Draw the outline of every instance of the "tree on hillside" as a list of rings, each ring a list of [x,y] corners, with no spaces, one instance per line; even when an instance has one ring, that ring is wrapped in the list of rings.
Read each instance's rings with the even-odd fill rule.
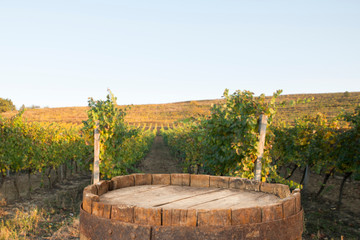
[[[0,113],[3,112],[15,110],[15,106],[11,100],[10,99],[6,99],[0,98]]]

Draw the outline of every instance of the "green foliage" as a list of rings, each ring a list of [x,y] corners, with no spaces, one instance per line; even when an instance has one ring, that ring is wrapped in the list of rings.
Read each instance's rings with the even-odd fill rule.
[[[223,104],[213,106],[211,110],[211,116],[195,121],[188,121],[174,129],[162,133],[174,153],[183,158],[186,170],[201,168],[203,172],[218,175],[233,175],[248,178],[254,178],[254,163],[257,156],[258,135],[258,118],[261,113],[266,113],[269,117],[262,171],[262,181],[275,182],[286,184],[293,188],[302,188],[300,184],[284,179],[294,167],[303,168],[310,167],[313,172],[331,174],[335,172],[345,174],[354,173],[355,178],[359,176],[360,136],[359,132],[360,106],[353,112],[332,119],[320,113],[302,116],[295,119],[292,125],[280,122],[275,125],[271,124],[276,109],[275,100],[279,93],[275,93],[272,100],[265,102],[263,96],[256,98],[248,91],[238,91],[231,95],[225,90]],[[279,167],[288,169],[288,173],[283,177],[278,172]],[[292,104],[299,104],[313,100],[311,99],[299,99]],[[289,102],[282,102],[281,105],[285,105]]]
[[[172,153],[178,158],[182,160],[183,164],[184,172],[199,173],[200,168],[203,168],[204,143],[205,134],[204,130],[198,122],[194,121],[187,121],[187,123],[181,125],[175,128],[165,130],[161,128],[161,133],[164,139],[165,143],[169,146]]]
[[[346,173],[351,173],[360,174],[360,104],[353,113],[347,113],[343,115],[343,119],[350,124],[350,128],[345,131],[341,132],[336,139],[336,145],[334,149],[334,154],[337,158],[337,168],[339,172]]]
[[[75,161],[79,167],[88,168],[87,160],[90,154],[89,146],[87,146],[84,138],[80,134],[80,129],[76,127],[63,124],[50,124],[30,123],[23,121],[22,117],[23,111],[22,111],[12,118],[6,119],[0,119],[0,169],[3,176],[5,176],[7,171],[18,172],[23,170],[27,170],[31,172],[37,171],[41,172],[49,168],[55,169],[62,164],[69,164]]]
[[[280,125],[272,128],[274,135],[274,143],[271,152],[273,158],[278,166],[288,167],[294,165],[301,167],[309,166],[314,172],[318,173],[322,172],[327,173],[335,172],[343,174],[355,173],[356,177],[360,172],[360,107],[357,107],[353,113],[346,113],[329,121],[323,114],[318,113],[315,117],[307,116],[296,119],[294,126]]]
[[[254,163],[257,157],[258,152],[259,132],[259,125],[258,120],[261,114],[268,115],[268,124],[271,124],[272,120],[277,108],[276,99],[282,91],[275,92],[271,101],[265,101],[265,96],[255,97],[250,91],[237,91],[231,95],[225,89],[224,96],[224,103],[220,105],[214,105],[211,110],[211,115],[207,118],[203,118],[193,121],[189,121],[171,130],[163,131],[164,139],[173,151],[184,160],[185,169],[195,171],[201,168],[203,172],[218,175],[225,175],[240,176],[246,178],[254,178]],[[269,155],[270,141],[267,137],[264,151],[262,171],[262,181],[265,181],[276,168],[271,165],[271,159]],[[270,176],[278,176],[274,173]]]
[[[351,114],[345,114],[340,118],[329,119],[323,114],[310,115],[297,118],[292,126],[284,123],[277,123],[276,127],[271,124],[277,108],[274,101],[280,92],[275,93],[271,101],[266,101],[263,95],[257,98],[249,91],[238,91],[230,96],[227,89],[224,93],[224,104],[212,106],[210,117],[194,120],[188,119],[174,129],[161,131],[167,143],[175,154],[183,160],[185,170],[191,172],[200,172],[218,175],[228,175],[254,178],[254,163],[257,157],[257,151],[259,135],[258,130],[258,121],[260,114],[264,113],[269,117],[266,141],[262,165],[262,181],[285,183],[292,188],[302,188],[299,184],[285,179],[277,172],[279,167],[287,168],[296,166],[300,168],[308,166],[316,173],[324,172],[329,173],[336,171],[340,173],[354,173],[355,177],[359,175],[359,150],[360,142],[359,133],[360,113],[359,107]],[[311,100],[305,99],[296,102],[308,102]],[[345,120],[349,124],[344,124]]]
[[[0,113],[3,112],[15,110],[15,106],[11,100],[10,99],[6,99],[0,98]]]
[[[24,168],[26,156],[25,152],[30,148],[29,144],[29,140],[24,133],[24,124],[21,118],[22,112],[11,119],[3,119],[0,123],[0,159],[0,168],[3,175],[6,175],[7,170],[11,170],[17,172]]]
[[[27,239],[35,237],[42,231],[42,223],[49,221],[44,210],[40,211],[37,207],[28,212],[17,210],[15,215],[12,219],[4,220],[0,220],[0,240],[13,239]]]
[[[155,136],[155,131],[149,130],[147,131],[136,128],[132,128],[125,124],[124,119],[127,109],[121,109],[116,106],[116,98],[108,89],[109,93],[106,100],[93,100],[93,98],[89,98],[88,104],[90,108],[88,112],[88,120],[83,122],[84,124],[84,131],[88,133],[89,142],[92,142],[93,132],[97,123],[99,124],[100,138],[100,172],[104,178],[108,178],[119,175],[129,173],[129,171],[134,171],[134,165],[145,156],[146,152],[148,151]]]
[[[339,122],[335,120],[329,122],[323,114],[319,113],[315,116],[307,116],[296,119],[294,126],[285,125],[273,127],[274,136],[275,136],[273,148],[271,153],[278,166],[286,166],[292,164],[294,164],[301,168],[301,167],[310,166],[318,173],[325,168],[329,170],[333,167],[335,162],[334,155],[331,153],[334,146],[336,134],[339,128]]]
[[[269,126],[276,111],[276,98],[281,94],[280,90],[274,93],[273,98],[269,101],[265,101],[265,95],[262,94],[260,97],[255,97],[250,91],[237,91],[230,96],[226,89],[224,93],[225,103],[222,105],[215,105],[211,110],[211,114],[210,118],[203,121],[203,125],[207,134],[205,141],[207,148],[206,154],[204,157],[204,163],[215,175],[234,175],[252,179],[254,176],[254,164],[257,157],[259,136],[259,127],[258,120],[261,114],[267,115]],[[270,165],[271,160],[268,154],[269,143],[267,140],[264,151],[262,174],[263,180],[268,176],[271,170]]]

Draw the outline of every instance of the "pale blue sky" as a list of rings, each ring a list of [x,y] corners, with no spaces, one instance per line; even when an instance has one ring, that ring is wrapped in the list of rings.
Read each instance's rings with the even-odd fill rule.
[[[89,0],[33,1],[0,0],[0,97],[12,99],[17,107],[34,105],[54,107],[77,106],[86,106],[88,97],[105,99],[107,87],[111,89],[118,98],[118,104],[144,104],[220,98],[225,88],[229,88],[231,92],[240,89],[250,90],[258,94],[264,93],[269,95],[278,89],[284,89],[283,94],[360,91],[360,1],[337,0],[291,0],[278,1],[266,0],[183,0],[179,1],[163,0],[124,1],[116,0]]]

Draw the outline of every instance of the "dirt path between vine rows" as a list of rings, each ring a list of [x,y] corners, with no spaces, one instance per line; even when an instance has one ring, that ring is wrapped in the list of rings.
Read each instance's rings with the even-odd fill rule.
[[[142,160],[138,168],[141,172],[148,173],[181,173],[182,169],[177,159],[172,156],[168,148],[165,144],[162,136],[156,136],[153,144],[150,151],[146,157]]]

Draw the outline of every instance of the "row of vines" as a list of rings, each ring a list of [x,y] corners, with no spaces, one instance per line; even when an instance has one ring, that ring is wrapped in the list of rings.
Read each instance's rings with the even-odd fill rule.
[[[322,191],[330,175],[335,174],[342,175],[344,179],[343,184],[352,174],[355,178],[359,178],[360,170],[360,110],[359,106],[353,113],[345,113],[331,120],[319,113],[316,117],[304,117],[297,119],[294,124],[288,125],[278,122],[273,124],[273,119],[280,104],[276,104],[276,99],[281,91],[274,93],[273,97],[269,102],[263,95],[256,97],[250,91],[238,91],[230,95],[227,89],[224,93],[225,103],[220,105],[214,105],[209,116],[196,119],[189,119],[184,121],[178,126],[161,132],[165,141],[173,153],[183,161],[184,170],[188,172],[230,176],[237,176],[253,179],[259,136],[259,124],[258,120],[261,114],[267,114],[268,122],[262,168],[262,181],[288,184],[291,188],[306,187],[309,170],[325,175],[324,183],[318,194]],[[288,180],[296,169],[301,169],[304,173],[303,180],[299,183]],[[343,183],[340,192],[339,203],[341,200]]]
[[[338,206],[339,208],[341,203],[344,184],[352,175],[354,179],[360,180],[360,105],[354,112],[344,113],[330,120],[327,117],[320,113],[313,117],[307,116],[296,119],[294,125],[279,124],[271,128],[273,146],[271,152],[271,156],[273,160],[273,164],[275,164],[281,169],[285,170],[284,178],[288,179],[292,176],[296,169],[300,169],[304,172],[300,183],[306,188],[309,181],[309,171],[324,175],[323,183],[317,192],[317,196],[320,196],[324,189],[331,175],[335,175],[342,176],[342,181],[340,187]]]
[[[29,189],[31,189],[30,174],[41,173],[42,177],[46,177],[49,183],[49,187],[52,187],[51,176],[56,174],[58,178],[64,178],[66,168],[76,171],[88,168],[88,164],[91,153],[91,147],[87,145],[84,138],[80,133],[81,128],[78,126],[74,126],[66,124],[28,123],[22,119],[23,110],[13,117],[8,119],[0,119],[0,159],[1,183],[2,185],[8,175],[13,174],[14,186],[19,197],[18,178],[20,173],[28,173]]]
[[[258,97],[254,97],[253,93],[249,91],[237,91],[231,95],[225,89],[224,96],[225,100],[223,104],[215,105],[211,108],[211,112],[210,116],[197,119],[190,119],[181,126],[166,131],[162,131],[165,141],[176,155],[183,159],[185,170],[190,172],[205,173],[216,175],[233,176],[238,176],[251,179],[254,178],[254,173],[255,161],[258,155],[259,123],[259,118],[262,113],[268,116],[268,126],[271,126],[277,108],[276,99],[281,93],[280,90],[275,93],[270,101],[266,100],[265,95]],[[269,179],[278,178],[276,171],[276,166],[272,165],[270,153],[272,143],[267,136],[264,148],[261,178],[263,182]],[[292,181],[288,184],[295,184]]]
[[[145,128],[146,126],[141,127],[129,126],[124,119],[126,115],[127,108],[123,109],[117,107],[116,98],[109,89],[109,93],[106,100],[94,100],[93,98],[89,98],[88,104],[90,108],[88,112],[88,120],[84,122],[84,126],[83,130],[88,134],[89,139],[93,139],[94,129],[98,127],[100,134],[100,174],[102,179],[109,179],[115,176],[126,174],[137,171],[136,167],[139,161],[144,158],[146,154],[149,150],[156,135],[156,129]]]
[[[136,166],[149,150],[156,134],[156,129],[149,129],[145,127],[130,126],[123,121],[127,111],[119,109],[116,105],[116,99],[110,91],[106,100],[97,100],[89,99],[88,120],[81,125],[28,122],[22,118],[23,110],[11,118],[0,118],[0,158],[1,186],[9,175],[11,175],[19,198],[18,178],[20,174],[29,174],[29,197],[31,191],[30,174],[41,174],[42,179],[48,179],[48,187],[52,187],[54,177],[62,182],[66,169],[76,172],[81,171],[87,175],[92,168],[94,143],[93,132],[97,122],[99,124],[100,134],[100,173],[102,179],[110,178],[114,176],[133,172],[137,172]]]

